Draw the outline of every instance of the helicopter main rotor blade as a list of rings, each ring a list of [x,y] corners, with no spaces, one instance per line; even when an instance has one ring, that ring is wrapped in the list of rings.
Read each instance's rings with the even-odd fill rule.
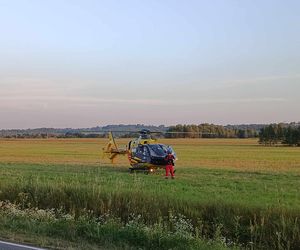
[[[171,132],[165,132],[165,134],[215,134],[217,133],[207,132],[175,132],[169,131]]]
[[[168,132],[151,132],[151,134],[203,134],[201,135],[206,134],[215,134],[217,133],[207,132],[191,132],[191,131],[189,132],[185,131],[181,132],[173,131],[175,132],[171,131],[170,132],[166,131]]]
[[[120,133],[137,134],[191,134],[208,135],[214,135],[217,133],[207,132],[200,132],[182,131],[183,132],[175,131],[141,131],[117,130],[109,130],[105,131],[80,131],[80,133],[89,134],[104,134],[112,132],[113,133]]]
[[[81,133],[90,133],[101,134],[105,134],[110,132],[115,133],[138,133],[141,131],[126,131],[122,130],[124,131],[120,130],[121,131],[115,130],[109,130],[105,131],[78,131]]]

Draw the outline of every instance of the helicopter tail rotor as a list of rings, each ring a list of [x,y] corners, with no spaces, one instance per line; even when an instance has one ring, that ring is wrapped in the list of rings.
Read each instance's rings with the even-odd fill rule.
[[[111,163],[114,163],[118,155],[125,155],[129,152],[128,151],[123,149],[119,149],[117,145],[113,136],[112,132],[109,132],[109,141],[105,148],[104,146],[102,153],[103,153],[103,158],[105,158],[105,157],[111,160]]]

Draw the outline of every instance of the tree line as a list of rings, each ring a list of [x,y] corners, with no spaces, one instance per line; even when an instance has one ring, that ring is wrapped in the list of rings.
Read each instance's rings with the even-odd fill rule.
[[[294,146],[300,146],[300,126],[291,125],[287,126],[283,124],[271,124],[267,126],[266,126],[260,130],[259,137],[259,143],[265,145],[275,145],[280,143],[285,145]]]
[[[300,146],[300,123],[284,123],[267,125],[263,124],[233,125],[227,125],[225,126],[205,123],[197,125],[185,125],[179,124],[174,126],[166,127],[162,125],[158,126],[132,125],[111,125],[104,127],[99,127],[80,129],[72,129],[68,128],[64,129],[42,128],[38,129],[16,130],[0,130],[0,138],[102,138],[107,137],[107,131],[119,131],[114,133],[114,135],[119,138],[127,138],[138,137],[139,135],[138,131],[142,129],[148,129],[155,132],[156,131],[163,132],[159,137],[174,138],[259,138],[259,143],[265,145],[272,145],[281,144],[295,146]],[[170,132],[165,134],[164,132]]]
[[[0,129],[0,138],[101,138],[107,136],[107,131],[120,131],[114,134],[118,137],[130,137],[135,132],[139,131],[143,129],[147,129],[151,131],[160,131],[164,132],[168,129],[163,125],[158,126],[141,124],[129,125],[120,124],[118,125],[109,125],[101,127],[99,126],[88,128],[45,128],[23,129]]]
[[[226,126],[205,123],[198,125],[183,125],[179,124],[174,126],[170,126],[167,131],[166,137],[169,138],[254,138],[259,136],[259,130],[250,127],[252,126],[247,127],[239,128],[239,126]]]

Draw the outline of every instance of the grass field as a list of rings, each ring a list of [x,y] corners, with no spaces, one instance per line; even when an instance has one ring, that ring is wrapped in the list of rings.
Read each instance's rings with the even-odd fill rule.
[[[184,139],[164,140],[160,142],[172,145],[179,159],[176,163],[176,180],[163,180],[163,171],[153,175],[129,174],[127,158],[120,158],[117,165],[113,166],[106,160],[101,158],[101,149],[107,141],[103,139],[53,139],[49,140],[0,140],[0,213],[0,237],[32,242],[54,248],[89,248],[166,249],[222,249],[227,247],[257,249],[296,249],[300,244],[300,153],[300,148],[286,147],[267,147],[259,146],[256,140],[220,139]],[[118,141],[122,145],[128,141],[123,139]]]

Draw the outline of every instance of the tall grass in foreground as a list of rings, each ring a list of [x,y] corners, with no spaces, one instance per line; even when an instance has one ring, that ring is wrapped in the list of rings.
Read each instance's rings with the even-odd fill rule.
[[[87,240],[93,240],[98,231],[105,230],[101,234],[110,235],[110,240],[125,239],[128,244],[135,244],[140,247],[151,248],[153,243],[157,247],[166,249],[178,246],[178,250],[187,243],[192,249],[194,242],[189,242],[189,239],[222,239],[223,243],[229,246],[240,246],[251,249],[297,249],[300,245],[300,232],[299,211],[285,208],[267,208],[251,207],[228,202],[191,202],[153,194],[141,189],[138,185],[133,189],[129,191],[120,187],[113,190],[105,187],[90,183],[83,185],[75,185],[64,181],[58,182],[54,185],[38,179],[29,178],[21,180],[17,183],[0,185],[0,200],[6,200],[16,204],[20,211],[30,211],[34,208],[43,209],[53,209],[54,213],[60,211],[74,219],[71,224],[61,222],[61,224],[49,217],[49,220],[43,222],[50,234],[61,234],[65,239],[73,238],[68,233],[69,227],[75,230],[75,235],[82,229]],[[106,215],[108,222],[110,218],[113,223],[99,228],[93,226],[97,223]],[[19,219],[17,227],[22,227],[23,222]],[[127,226],[134,222],[134,230]],[[51,227],[55,229],[57,233],[50,231]],[[20,217],[27,219],[25,215]],[[111,231],[105,227],[111,227]],[[8,222],[10,217],[6,216]],[[177,235],[173,240],[173,235]],[[170,242],[175,242],[173,246]]]
[[[2,226],[17,233],[20,232],[28,232],[37,234],[41,236],[51,236],[75,242],[79,240],[84,240],[91,243],[97,244],[105,248],[112,245],[114,248],[131,249],[135,248],[142,249],[203,249],[220,250],[225,248],[221,238],[214,238],[213,241],[202,240],[192,234],[190,226],[188,222],[182,218],[178,219],[174,218],[174,224],[179,229],[175,231],[170,231],[164,224],[159,222],[150,226],[145,224],[140,221],[141,216],[134,216],[126,223],[121,222],[120,219],[114,217],[110,214],[106,214],[96,217],[88,213],[85,213],[77,218],[69,214],[65,214],[62,210],[46,209],[47,210],[35,209],[21,209],[20,206],[7,202],[0,202],[0,222]]]

